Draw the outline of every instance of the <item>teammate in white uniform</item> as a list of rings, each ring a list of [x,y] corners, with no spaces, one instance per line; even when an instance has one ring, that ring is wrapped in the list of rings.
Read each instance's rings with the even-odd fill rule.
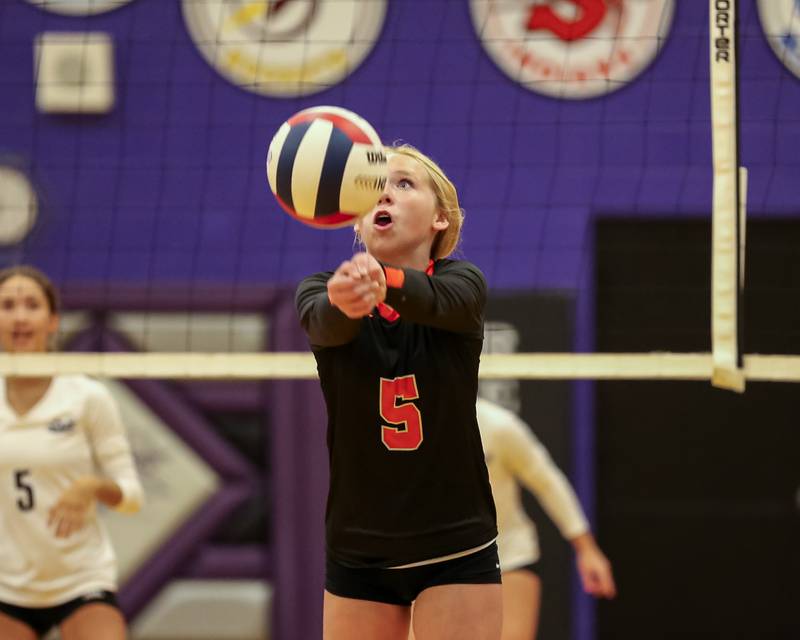
[[[540,555],[535,525],[526,514],[521,501],[520,484],[531,491],[567,540],[571,542],[575,550],[577,567],[585,591],[598,597],[613,598],[616,592],[610,563],[597,545],[575,494],[564,475],[556,466],[547,451],[524,422],[514,413],[486,399],[478,398],[477,415],[498,518],[499,536],[497,540],[503,575],[503,640],[533,640],[537,629],[541,585],[533,567]]]
[[[137,512],[142,500],[142,490],[117,408],[105,386],[84,376],[73,375],[48,378],[0,378],[0,637],[4,640],[35,640],[57,625],[63,640],[85,639],[124,640],[126,623],[116,604],[116,563],[110,539],[95,511],[99,501],[121,512]],[[56,293],[47,277],[31,267],[17,267],[0,272],[0,344],[5,352],[44,352],[58,324]]]

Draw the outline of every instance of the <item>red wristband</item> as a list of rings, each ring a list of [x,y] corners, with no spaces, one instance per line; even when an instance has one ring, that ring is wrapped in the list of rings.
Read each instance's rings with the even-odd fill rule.
[[[394,288],[398,289],[403,287],[405,274],[402,269],[391,267],[384,267],[387,288]]]

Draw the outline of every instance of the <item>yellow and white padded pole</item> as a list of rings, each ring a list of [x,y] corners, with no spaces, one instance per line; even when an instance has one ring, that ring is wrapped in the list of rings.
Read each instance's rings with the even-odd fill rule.
[[[714,386],[743,392],[745,379],[740,348],[740,299],[741,267],[743,263],[740,259],[740,208],[742,204],[738,158],[738,121],[736,55],[736,0],[709,0],[710,32],[711,119],[712,125],[713,175],[712,246],[712,352],[713,368],[711,381]]]

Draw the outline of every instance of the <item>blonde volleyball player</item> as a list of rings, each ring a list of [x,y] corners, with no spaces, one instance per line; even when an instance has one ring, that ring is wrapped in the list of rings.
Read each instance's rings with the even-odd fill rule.
[[[539,550],[535,526],[524,510],[520,497],[520,484],[532,492],[566,539],[570,541],[575,551],[576,564],[585,592],[597,597],[614,598],[616,590],[610,563],[596,543],[575,494],[564,475],[556,466],[546,450],[523,421],[516,414],[486,399],[478,398],[477,415],[498,516],[498,545],[503,574],[503,640],[534,640],[538,626],[541,585],[535,570]]]
[[[125,622],[115,600],[115,560],[110,540],[96,513],[97,501],[128,514],[139,509],[143,493],[115,403],[104,387],[83,375],[67,375],[37,378],[0,378],[0,637],[4,640],[33,640],[43,636],[53,627],[59,627],[62,640],[124,640],[126,633]],[[48,278],[35,268],[21,266],[0,271],[0,345],[5,352],[22,353],[45,352],[58,324],[57,294]]]
[[[357,229],[369,253],[358,253],[333,271],[305,278],[296,291],[299,316],[311,343],[328,412],[330,485],[326,515],[326,581],[323,605],[323,640],[407,640],[411,619],[411,604],[416,600],[414,627],[418,640],[500,640],[502,612],[500,570],[496,544],[496,516],[475,413],[487,285],[479,269],[467,261],[448,258],[459,241],[462,218],[455,188],[438,166],[413,147],[388,148],[388,182],[376,207],[358,222]]]

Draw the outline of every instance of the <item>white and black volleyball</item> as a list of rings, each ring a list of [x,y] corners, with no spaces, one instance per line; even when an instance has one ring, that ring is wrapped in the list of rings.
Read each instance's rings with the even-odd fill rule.
[[[373,208],[385,188],[387,177],[387,159],[380,139],[371,125],[358,115],[346,109],[329,106],[320,106],[303,110],[288,119],[279,129],[270,143],[267,159],[267,176],[271,190],[284,210],[303,223],[319,228],[334,228],[350,225]]]

